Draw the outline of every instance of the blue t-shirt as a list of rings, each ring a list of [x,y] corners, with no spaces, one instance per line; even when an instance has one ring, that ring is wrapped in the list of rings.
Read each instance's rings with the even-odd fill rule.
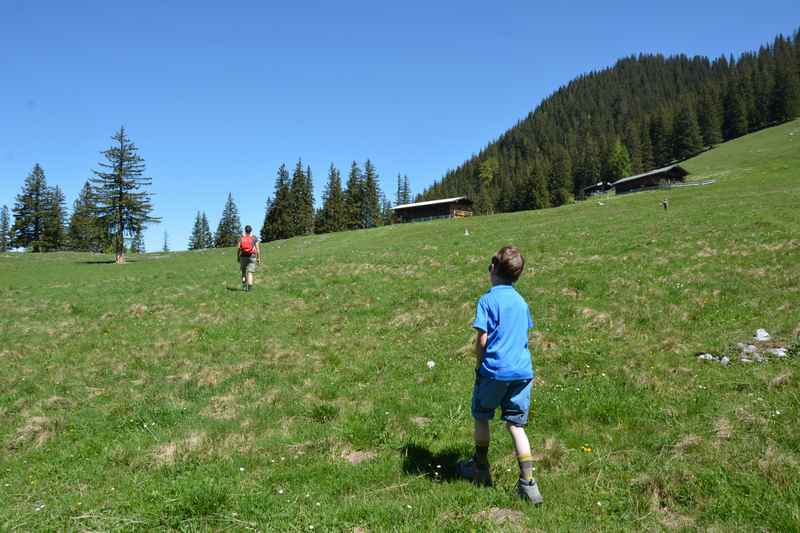
[[[534,326],[528,305],[512,285],[495,285],[478,300],[473,328],[487,332],[487,342],[484,356],[479,369],[480,374],[500,381],[510,381],[522,379],[532,379],[534,375],[531,356],[528,346],[528,330]]]

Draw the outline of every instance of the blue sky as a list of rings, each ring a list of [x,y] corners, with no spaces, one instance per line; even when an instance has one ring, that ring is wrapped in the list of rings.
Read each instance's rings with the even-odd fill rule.
[[[49,183],[62,185],[70,206],[116,130],[124,125],[146,161],[157,212],[164,222],[147,230],[146,249],[159,250],[166,229],[172,249],[185,249],[196,210],[205,210],[215,230],[227,193],[232,191],[244,222],[259,228],[279,163],[293,167],[298,157],[312,167],[318,203],[332,161],[345,174],[352,160],[373,159],[385,190],[393,198],[396,173],[408,174],[415,194],[476,152],[531,111],[546,96],[581,73],[612,65],[620,57],[639,52],[717,56],[756,49],[779,33],[789,34],[800,25],[796,0],[739,1],[607,2],[557,2],[511,1],[496,3],[469,1],[343,2],[143,1],[133,3],[2,0],[0,12],[0,203],[11,206],[34,162],[43,165]]]

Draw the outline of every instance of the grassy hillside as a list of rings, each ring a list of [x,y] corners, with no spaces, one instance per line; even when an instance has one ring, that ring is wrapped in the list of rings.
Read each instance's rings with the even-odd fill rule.
[[[300,238],[268,245],[254,293],[240,293],[234,250],[144,255],[123,266],[105,263],[106,257],[70,254],[0,256],[0,529],[5,530],[344,530],[440,530],[537,528],[543,530],[690,528],[790,530],[800,528],[799,346],[800,318],[800,122],[794,122],[727,143],[687,163],[695,178],[715,177],[715,185],[591,201],[557,209]],[[516,470],[508,435],[496,425],[491,452],[496,488],[482,490],[451,478],[454,459],[471,454],[470,398],[473,358],[469,350],[474,302],[487,288],[486,266],[491,253],[508,242],[521,247],[529,265],[518,285],[536,318],[534,363],[538,374],[530,433],[545,504],[534,510],[512,496]],[[793,355],[750,364],[738,362],[737,342],[748,342],[761,326]],[[698,351],[732,357],[730,366],[696,359]],[[671,203],[668,212],[658,206],[665,195]]]

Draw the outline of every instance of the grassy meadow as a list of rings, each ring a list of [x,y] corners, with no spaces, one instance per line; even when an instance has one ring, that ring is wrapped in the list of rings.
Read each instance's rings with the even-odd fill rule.
[[[0,255],[0,530],[373,531],[540,530],[544,531],[697,529],[786,531],[800,529],[800,137],[800,120],[729,142],[686,163],[691,179],[714,178],[716,184],[606,198],[548,210],[388,227],[269,243],[252,293],[241,293],[234,249],[142,255],[119,267],[109,257],[86,254]],[[486,266],[493,251],[510,242],[520,247],[528,262],[518,286],[538,322],[532,336],[536,377],[529,431],[545,505],[534,509],[515,499],[516,466],[509,437],[499,423],[494,424],[491,457],[495,487],[483,490],[453,478],[453,462],[472,453],[470,404],[474,360],[470,324],[478,297],[489,287]],[[791,355],[750,364],[738,362],[737,342],[750,342],[757,328],[765,328]],[[729,366],[696,358],[701,351],[732,357]]]

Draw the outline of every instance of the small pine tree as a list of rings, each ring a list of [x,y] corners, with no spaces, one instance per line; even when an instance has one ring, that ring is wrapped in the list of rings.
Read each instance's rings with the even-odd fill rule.
[[[376,169],[368,158],[365,163],[363,181],[363,199],[360,224],[364,228],[371,228],[380,225],[382,220],[381,213],[381,204],[380,200],[381,192],[379,186],[379,178]]]
[[[347,228],[347,216],[339,171],[332,163],[329,170],[328,179],[325,190],[323,194],[323,204],[317,216],[317,233],[324,233],[341,231]]]
[[[293,226],[292,212],[291,179],[285,164],[281,164],[278,170],[275,182],[274,196],[271,202],[267,206],[268,210],[266,214],[264,227],[267,231],[262,234],[263,243],[281,239],[286,239],[292,236]]]
[[[288,236],[303,235],[307,235],[313,232],[314,211],[313,198],[313,192],[310,188],[310,177],[308,173],[304,171],[301,160],[298,159],[292,178],[290,192],[290,202],[291,224]]]
[[[101,252],[107,245],[103,230],[96,215],[97,209],[91,185],[87,180],[73,205],[72,213],[69,220],[67,234],[68,246],[72,251]]]
[[[608,181],[614,181],[631,175],[632,171],[630,158],[627,149],[620,139],[616,139],[609,156],[608,167],[609,170]]]
[[[219,248],[236,246],[242,233],[242,228],[237,208],[231,193],[229,192],[215,236],[215,247]]]
[[[189,238],[188,247],[189,250],[196,250],[205,248],[205,236],[203,231],[201,214],[199,210],[196,215],[192,231]]]
[[[556,206],[562,205],[569,202],[573,199],[572,192],[573,188],[572,167],[571,159],[566,149],[558,145],[554,151],[550,178],[549,183],[550,199],[551,205]]]
[[[355,161],[353,161],[349,172],[348,179],[344,193],[344,201],[346,216],[346,229],[357,229],[361,228],[361,215],[363,211],[363,205],[364,201],[363,194],[363,178],[361,170]]]
[[[103,153],[107,161],[99,164],[101,171],[93,171],[95,177],[90,180],[94,186],[93,196],[95,197],[97,214],[112,242],[117,263],[124,263],[125,235],[132,236],[139,230],[143,230],[147,223],[161,221],[150,215],[153,209],[150,193],[142,189],[152,183],[151,179],[143,176],[145,166],[143,158],[138,155],[138,149],[128,138],[123,127],[111,138],[116,142]]]
[[[18,247],[29,248],[34,252],[42,251],[42,239],[47,211],[47,199],[48,189],[44,172],[39,165],[35,164],[30,174],[26,177],[21,193],[17,195],[15,204],[12,210],[14,218],[12,246]]]
[[[732,82],[728,84],[724,105],[723,135],[726,140],[732,139],[744,135],[748,132],[748,127],[746,103],[736,83]]]
[[[168,240],[168,235],[167,231],[164,231],[163,237],[163,241],[162,252],[166,252],[165,253],[170,251]]]
[[[673,131],[673,142],[675,159],[684,160],[700,152],[703,146],[703,141],[695,112],[690,105],[684,105],[680,109],[676,116]]]
[[[0,252],[7,252],[11,247],[10,217],[7,205],[3,205],[0,211]]]
[[[202,245],[203,248],[212,248],[214,245],[214,238],[209,225],[208,219],[205,212],[202,212],[201,219],[201,232],[203,240]]]
[[[63,193],[59,186],[48,189],[45,195],[44,218],[44,225],[41,242],[41,247],[43,251],[55,251],[63,249],[66,245],[66,215],[65,198]]]
[[[134,254],[141,254],[145,253],[145,246],[143,232],[141,228],[138,228],[135,232],[130,244],[130,252]]]

